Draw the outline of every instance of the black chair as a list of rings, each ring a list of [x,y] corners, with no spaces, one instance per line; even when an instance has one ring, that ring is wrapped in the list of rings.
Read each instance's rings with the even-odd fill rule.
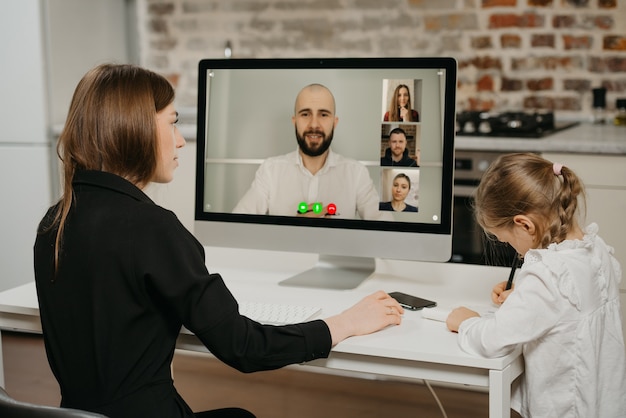
[[[95,413],[73,409],[45,406],[18,401],[10,397],[2,387],[0,387],[0,417],[5,418],[107,418],[106,416]]]

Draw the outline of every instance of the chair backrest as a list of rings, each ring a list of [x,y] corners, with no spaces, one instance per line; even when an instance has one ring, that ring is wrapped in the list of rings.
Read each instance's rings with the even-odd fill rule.
[[[80,410],[39,405],[18,401],[10,397],[3,388],[0,387],[0,417],[5,418],[107,418],[106,416],[99,414]]]

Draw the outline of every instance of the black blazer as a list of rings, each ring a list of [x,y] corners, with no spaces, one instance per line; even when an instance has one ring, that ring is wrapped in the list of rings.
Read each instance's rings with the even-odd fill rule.
[[[214,356],[242,372],[271,369],[328,356],[331,346],[330,331],[322,320],[282,327],[264,326],[238,315],[238,306],[219,274],[209,274],[205,266],[204,247],[182,226],[173,213],[156,205],[139,189],[124,179],[106,172],[86,171],[76,173],[74,183],[75,201],[65,226],[58,275],[54,275],[53,260],[55,230],[50,228],[54,207],[50,209],[40,224],[34,250],[35,274],[45,345],[51,368],[60,386],[63,406],[99,412],[111,417],[190,417],[194,414],[174,389],[170,370],[176,339],[182,325],[193,331]]]

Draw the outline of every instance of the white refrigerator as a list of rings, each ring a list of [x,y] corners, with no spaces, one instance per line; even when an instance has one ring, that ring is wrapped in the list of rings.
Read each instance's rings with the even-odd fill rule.
[[[47,94],[44,68],[43,29],[41,23],[40,2],[28,0],[4,5],[11,10],[0,13],[0,54],[2,61],[0,68],[0,258],[0,291],[33,280],[32,248],[38,222],[51,202],[51,146],[47,131]]]
[[[3,2],[3,11],[0,17],[0,291],[33,281],[33,247],[38,223],[47,209],[59,196],[59,180],[56,153],[56,134],[54,126],[62,126],[73,91],[81,76],[95,64],[106,61],[128,62],[127,32],[128,0],[20,0]]]

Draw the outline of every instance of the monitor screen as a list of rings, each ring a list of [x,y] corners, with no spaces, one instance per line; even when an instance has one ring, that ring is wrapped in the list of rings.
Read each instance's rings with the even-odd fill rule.
[[[451,58],[337,58],[333,59],[206,59],[199,62],[195,223],[194,231],[204,245],[318,253],[321,267],[286,284],[344,288],[356,286],[373,271],[376,258],[445,262],[451,255],[456,71],[456,61]]]

